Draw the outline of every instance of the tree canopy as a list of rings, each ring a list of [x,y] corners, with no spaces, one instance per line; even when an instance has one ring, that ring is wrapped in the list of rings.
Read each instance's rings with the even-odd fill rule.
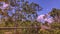
[[[29,3],[28,1],[22,0],[24,1],[20,0],[10,0],[8,1],[9,3],[9,8],[6,10],[5,8],[3,13],[3,11],[0,11],[0,14],[1,12],[3,16],[11,17],[11,18],[15,16],[16,18],[16,20],[23,20],[21,19],[27,20],[31,20],[31,22],[34,18],[35,20],[37,16],[38,16],[37,11],[40,11],[42,9],[41,6],[38,6],[40,5],[33,2]],[[7,15],[10,13],[13,15],[11,16]],[[13,11],[13,9],[15,13],[14,14],[12,13]],[[6,1],[7,0],[5,0],[5,1]],[[8,12],[9,11],[11,12]]]
[[[57,20],[55,21],[60,22],[60,9],[53,8],[51,12],[50,13],[53,18],[54,16],[54,20]]]

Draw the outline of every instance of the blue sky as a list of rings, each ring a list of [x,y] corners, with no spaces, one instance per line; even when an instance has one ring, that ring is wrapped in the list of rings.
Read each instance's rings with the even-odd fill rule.
[[[29,0],[29,2],[33,2],[38,4],[44,9],[42,11],[38,12],[39,16],[41,14],[45,14],[49,12],[49,10],[50,12],[52,8],[56,8],[60,9],[60,0]],[[10,13],[10,15],[11,15],[11,14]]]
[[[42,11],[38,12],[39,16],[41,14],[45,14],[49,12],[49,10],[50,12],[52,8],[56,8],[60,9],[60,0],[29,0],[30,2],[34,2],[40,5],[43,9]]]

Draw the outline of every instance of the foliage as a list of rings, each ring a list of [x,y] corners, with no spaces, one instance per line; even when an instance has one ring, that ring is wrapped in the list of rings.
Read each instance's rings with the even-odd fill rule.
[[[37,14],[37,11],[40,11],[42,8],[37,4],[33,2],[32,3],[29,3],[28,1],[25,1],[23,0],[23,1],[18,1],[18,0],[9,0],[8,2],[10,2],[10,6],[9,6],[8,10],[4,10],[5,12],[4,12],[0,10],[0,13],[2,16],[3,23],[0,22],[1,24],[0,24],[0,27],[16,27],[17,24],[17,27],[29,27],[29,28],[21,28],[16,30],[17,33],[19,34],[60,34],[60,23],[56,22],[56,23],[53,23],[49,25],[51,26],[51,29],[50,30],[41,30],[41,23],[40,23],[36,21],[36,18],[38,14]],[[4,32],[12,32],[12,33],[15,33],[15,30],[13,29],[10,30],[10,29],[6,29],[6,30],[0,30],[0,34],[3,34]],[[52,16],[55,16],[56,14],[59,15],[60,14],[59,11],[57,12],[57,10],[56,9],[53,9],[53,11],[51,12],[50,13]],[[8,15],[8,13],[11,13],[12,14],[12,16]],[[8,17],[6,18],[7,19],[7,21],[5,21],[4,17]],[[12,13],[13,10],[15,10],[15,13]],[[21,4],[19,4],[18,2],[21,2]],[[6,0],[4,0],[6,2]],[[10,12],[8,12],[9,10]],[[14,19],[16,19],[14,20]],[[30,28],[30,27],[32,27]],[[13,8],[14,7],[14,8]],[[1,13],[2,13],[2,14]],[[7,18],[8,18],[8,19]],[[46,24],[45,24],[46,25]]]
[[[60,9],[53,8],[51,12],[50,11],[51,16],[55,17],[56,15],[59,19],[60,13]]]
[[[60,9],[53,8],[51,12],[50,13],[51,16],[53,17],[55,22],[60,22]]]

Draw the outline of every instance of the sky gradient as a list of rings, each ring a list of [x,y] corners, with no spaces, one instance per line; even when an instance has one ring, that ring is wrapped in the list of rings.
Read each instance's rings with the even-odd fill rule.
[[[55,8],[60,9],[60,0],[29,0],[30,2],[34,2],[40,5],[40,6],[44,9],[37,14],[41,15],[39,14],[45,14],[49,12],[49,10],[50,12],[52,8]]]

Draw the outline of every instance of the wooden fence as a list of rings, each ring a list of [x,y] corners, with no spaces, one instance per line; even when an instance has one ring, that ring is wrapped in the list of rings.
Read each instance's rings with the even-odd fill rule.
[[[17,34],[16,31],[17,33],[17,29],[33,29],[31,28],[37,29],[41,27],[34,27],[30,26],[32,27],[0,27],[0,30],[11,30],[12,29],[16,32],[13,34]],[[8,31],[3,34],[12,34],[12,32],[8,32]],[[36,32],[36,34],[37,34],[37,33]]]

